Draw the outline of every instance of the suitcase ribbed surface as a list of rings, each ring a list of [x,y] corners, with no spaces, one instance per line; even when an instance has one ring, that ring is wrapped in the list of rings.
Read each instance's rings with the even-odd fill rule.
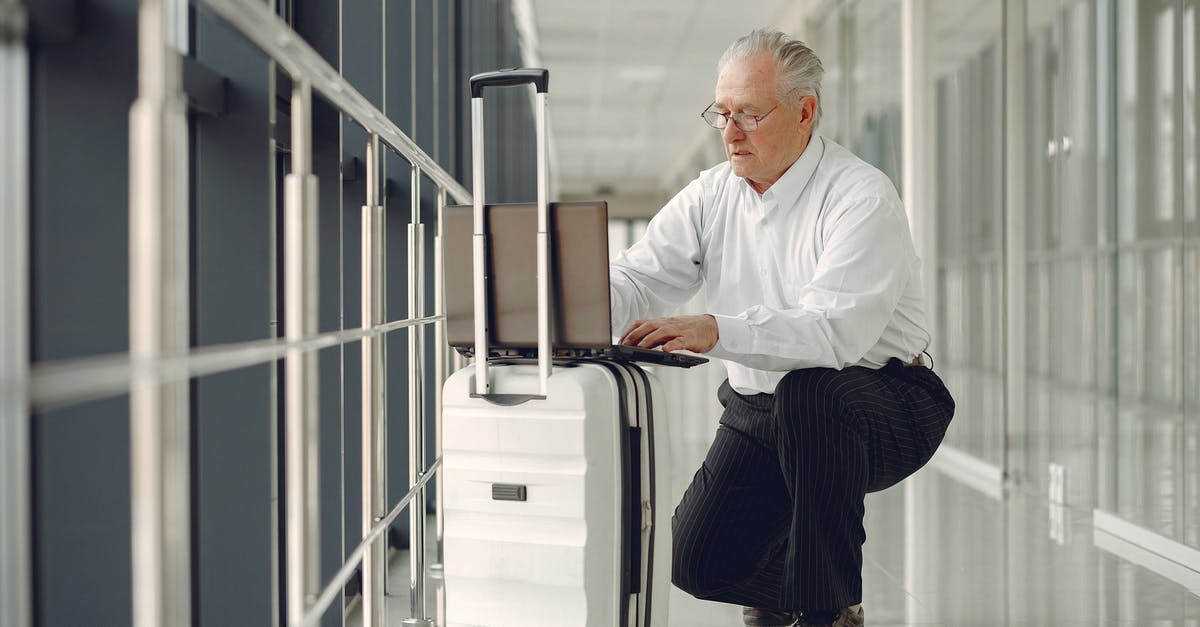
[[[447,381],[443,398],[445,565],[448,625],[530,626],[616,625],[618,606],[620,488],[618,390],[613,374],[598,365],[585,365],[555,369],[547,398],[505,407],[469,395],[473,369],[460,370]],[[535,366],[516,365],[491,368],[494,390],[509,393],[536,390],[537,375]],[[524,500],[494,497],[500,495],[523,492]]]

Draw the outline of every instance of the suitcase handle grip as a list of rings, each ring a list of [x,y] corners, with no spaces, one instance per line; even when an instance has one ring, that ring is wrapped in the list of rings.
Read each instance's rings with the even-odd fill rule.
[[[538,93],[547,93],[548,87],[549,73],[547,69],[539,68],[510,68],[500,70],[481,73],[472,76],[469,80],[472,98],[481,98],[484,87],[496,87],[521,85],[529,83],[533,84]]]

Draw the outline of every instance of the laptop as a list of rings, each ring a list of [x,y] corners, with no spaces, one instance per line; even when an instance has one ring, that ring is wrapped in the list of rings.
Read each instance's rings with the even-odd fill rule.
[[[708,361],[706,357],[612,344],[609,290],[607,205],[606,201],[550,203],[553,234],[551,247],[552,345],[555,357],[576,359],[601,358],[688,368]],[[536,358],[537,341],[536,246],[537,205],[532,203],[486,205],[489,251],[487,267],[491,308],[489,315],[489,352],[491,357]],[[471,355],[474,348],[474,300],[472,274],[473,206],[457,205],[445,207],[443,253],[447,340],[461,354]]]

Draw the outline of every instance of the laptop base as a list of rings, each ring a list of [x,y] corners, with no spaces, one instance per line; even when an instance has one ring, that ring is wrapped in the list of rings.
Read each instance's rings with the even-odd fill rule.
[[[605,359],[620,362],[631,362],[674,367],[689,368],[709,362],[707,358],[685,353],[677,353],[619,345],[600,348],[555,348],[554,353],[555,365],[569,365],[571,361]],[[509,349],[489,350],[489,361],[495,362],[512,363],[536,362],[536,348],[524,349]],[[457,347],[458,353],[467,358],[474,358],[474,347]]]

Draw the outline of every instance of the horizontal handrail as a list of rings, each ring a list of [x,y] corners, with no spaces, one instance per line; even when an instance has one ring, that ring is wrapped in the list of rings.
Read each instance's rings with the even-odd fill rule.
[[[345,560],[342,567],[328,582],[320,595],[308,609],[301,623],[302,627],[318,625],[324,612],[353,575],[357,566],[361,561],[373,542],[390,526],[404,509],[436,474],[443,462],[440,456],[430,466],[391,511],[377,523]]]
[[[274,60],[294,79],[308,82],[329,101],[370,133],[375,133],[384,142],[446,190],[460,203],[471,204],[471,194],[430,157],[393,122],[366,99],[288,25],[271,11],[267,3],[244,0],[200,0],[200,3],[223,19]]]
[[[284,358],[289,351],[309,352],[337,346],[404,328],[422,326],[444,320],[444,314],[393,321],[370,328],[356,328],[328,332],[295,341],[280,338],[198,347],[182,355],[156,359],[134,360],[126,353],[62,360],[34,365],[30,374],[30,403],[37,410],[45,410],[113,397],[128,392],[134,375],[144,375],[160,383],[173,382],[240,369]]]

